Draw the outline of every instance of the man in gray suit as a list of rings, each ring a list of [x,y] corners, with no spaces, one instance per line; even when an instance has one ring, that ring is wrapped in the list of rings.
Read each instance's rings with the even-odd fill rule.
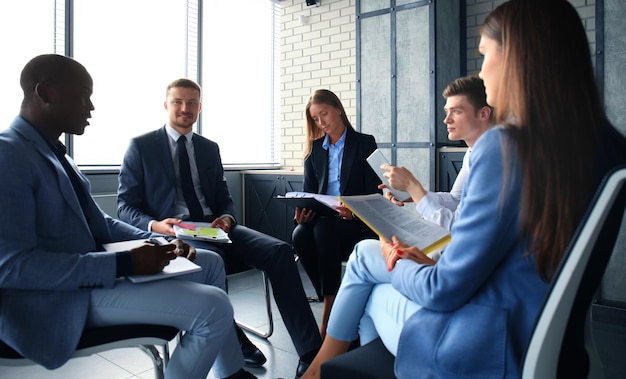
[[[108,216],[97,206],[90,194],[88,181],[65,153],[65,146],[58,141],[62,133],[83,134],[94,107],[90,99],[93,85],[92,78],[82,65],[70,58],[50,54],[34,57],[23,69],[20,80],[24,95],[20,113],[8,128],[0,133],[0,165],[5,183],[0,189],[0,339],[26,357],[49,369],[58,368],[70,358],[85,327],[140,323],[169,325],[187,332],[176,349],[166,370],[166,377],[205,379],[212,365],[216,376],[232,378],[255,378],[242,369],[243,361],[233,326],[233,310],[225,291],[225,274],[221,258],[213,252],[195,249],[177,240],[162,246],[145,243],[128,251],[102,252],[102,244],[118,241],[149,238],[151,234]],[[123,277],[132,274],[153,274],[161,271],[177,255],[184,255],[202,265],[203,271],[174,278],[134,285]]]

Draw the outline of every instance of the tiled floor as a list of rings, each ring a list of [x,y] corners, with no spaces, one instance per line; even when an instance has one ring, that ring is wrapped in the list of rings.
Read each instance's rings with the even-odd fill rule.
[[[139,349],[118,349],[84,358],[77,358],[70,361],[58,370],[50,371],[38,366],[14,367],[0,367],[0,379],[126,379],[130,378],[153,379],[154,375],[151,360]],[[293,379],[298,361],[298,357],[276,307],[273,302],[274,333],[267,341],[248,333],[249,338],[263,351],[269,361],[261,368],[247,369],[261,379],[274,379],[278,378]],[[267,323],[261,272],[255,269],[229,276],[229,291],[237,320],[266,331]],[[626,366],[623,356],[626,346],[626,328],[621,317],[618,321],[612,319],[604,323],[596,323],[595,328],[596,346],[605,365],[606,379],[623,378]],[[314,291],[307,277],[299,264],[302,279],[308,296],[314,295]],[[316,302],[310,304],[319,324],[323,304]],[[176,347],[173,341],[170,345],[170,352]],[[215,379],[211,372],[207,379]]]
[[[83,358],[75,358],[59,369],[50,371],[38,366],[12,367],[0,367],[0,379],[126,379],[130,378],[153,379],[154,375],[150,358],[139,349],[119,349]],[[253,343],[261,349],[269,361],[261,368],[247,369],[261,379],[280,378],[293,379],[298,361],[298,357],[275,304],[273,302],[274,332],[268,341],[247,333]],[[257,328],[266,330],[268,326],[261,272],[255,269],[229,276],[229,292],[235,311],[236,319]],[[301,268],[301,275],[308,295],[312,296],[314,292],[306,275]],[[310,303],[319,323],[322,307],[322,303]],[[171,352],[175,347],[173,341],[170,345]],[[211,372],[207,378],[215,379]]]

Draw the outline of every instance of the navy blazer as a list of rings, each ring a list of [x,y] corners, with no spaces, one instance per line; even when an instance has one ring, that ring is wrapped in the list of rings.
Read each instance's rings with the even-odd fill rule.
[[[172,213],[176,200],[176,178],[166,130],[163,127],[132,139],[123,161],[119,176],[118,203],[118,218],[146,231],[150,221],[172,217]],[[214,216],[231,215],[235,220],[235,212],[234,203],[228,189],[225,177],[218,145],[214,142],[194,133],[192,140],[194,145],[195,157],[203,195]]]
[[[377,188],[381,181],[365,159],[378,147],[373,136],[357,132],[353,128],[347,127],[340,177],[340,195],[360,195],[383,192]],[[322,147],[324,136],[313,142],[311,154],[305,159],[304,166],[303,191],[320,194],[326,194],[328,183],[328,151]]]
[[[8,129],[0,132],[0,170],[3,174],[3,184],[0,188],[0,289],[0,339],[24,356],[49,369],[58,368],[70,358],[76,347],[86,322],[91,288],[99,287],[112,288],[116,277],[116,253],[95,252],[98,240],[103,243],[134,239],[147,238],[150,234],[111,218],[100,209],[91,196],[87,196],[86,218],[69,178],[61,164],[44,138],[23,118],[17,117]],[[89,194],[90,188],[88,179],[74,166],[84,190]]]

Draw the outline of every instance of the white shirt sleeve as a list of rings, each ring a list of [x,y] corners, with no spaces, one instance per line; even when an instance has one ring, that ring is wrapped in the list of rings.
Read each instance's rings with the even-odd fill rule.
[[[457,218],[460,210],[459,204],[465,183],[469,174],[469,157],[471,149],[469,148],[464,156],[462,166],[450,192],[429,192],[415,205],[416,209],[424,218],[450,230],[454,222]]]

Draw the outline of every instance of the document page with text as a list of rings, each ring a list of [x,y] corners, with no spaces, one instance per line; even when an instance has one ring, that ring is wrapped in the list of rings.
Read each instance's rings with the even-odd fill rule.
[[[436,224],[424,219],[420,215],[406,210],[392,203],[379,194],[370,194],[372,195],[342,196],[338,197],[344,204],[348,208],[384,240],[390,241],[392,236],[396,236],[401,241],[411,246],[415,246],[427,254],[444,246],[449,243],[451,238],[448,230]]]

